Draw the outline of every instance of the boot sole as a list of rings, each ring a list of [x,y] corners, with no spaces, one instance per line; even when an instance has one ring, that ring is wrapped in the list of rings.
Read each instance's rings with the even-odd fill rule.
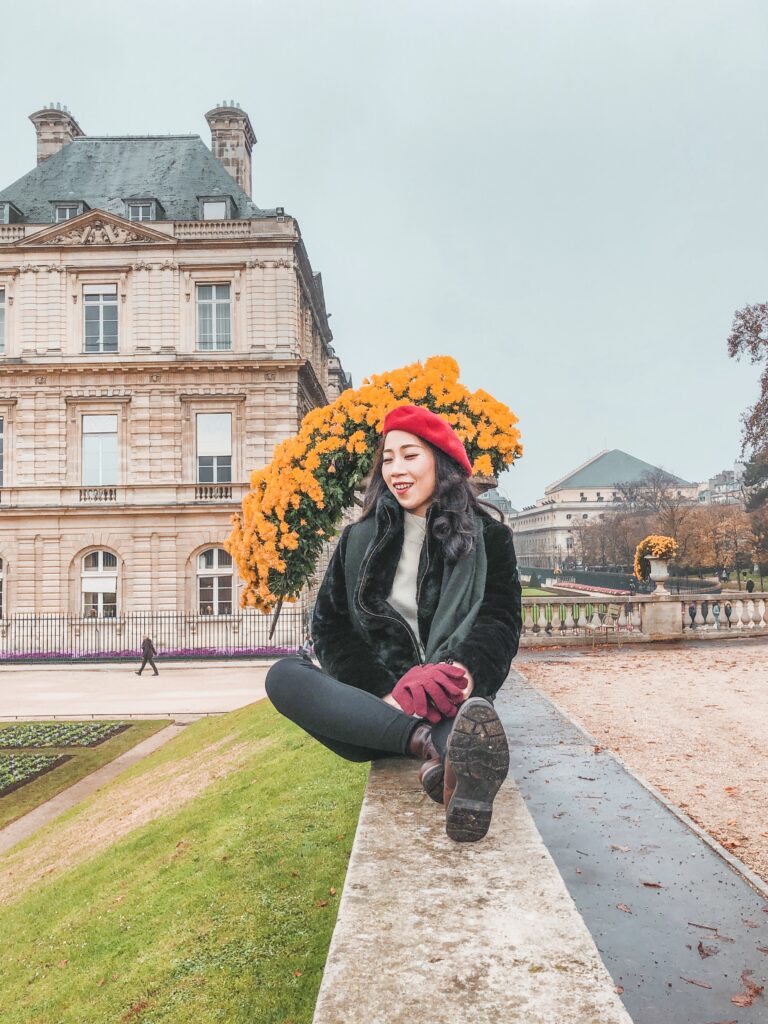
[[[437,764],[426,772],[422,779],[422,787],[427,794],[432,800],[441,805],[443,804],[444,769],[442,764]]]
[[[509,771],[509,749],[502,723],[491,704],[481,698],[470,698],[461,706],[448,741],[447,756],[450,766],[456,777],[457,783],[446,812],[446,834],[455,842],[472,842],[483,839],[490,827],[494,799]]]

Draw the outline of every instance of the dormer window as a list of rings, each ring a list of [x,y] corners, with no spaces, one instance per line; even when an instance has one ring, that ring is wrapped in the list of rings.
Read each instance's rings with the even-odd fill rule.
[[[0,203],[0,224],[19,223],[22,219],[22,214],[13,203],[6,201]]]
[[[235,214],[234,200],[229,196],[203,196],[199,198],[199,215],[201,220],[215,220],[232,219]]]
[[[135,199],[126,200],[126,215],[128,220],[133,221],[154,221],[161,218],[163,211],[161,204],[155,199],[151,198],[137,198]]]
[[[54,202],[54,223],[61,223],[78,216],[88,209],[87,205],[83,202]]]

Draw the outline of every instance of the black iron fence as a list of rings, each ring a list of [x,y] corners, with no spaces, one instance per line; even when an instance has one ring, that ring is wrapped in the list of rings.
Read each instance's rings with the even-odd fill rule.
[[[269,637],[273,616],[247,610],[224,616],[177,612],[132,612],[112,618],[86,618],[79,616],[48,614],[19,614],[0,620],[0,663],[132,660],[140,656],[143,637],[150,637],[160,657],[177,659],[215,657],[274,657],[295,652],[306,637],[308,629],[308,611],[303,607],[283,606],[272,637]]]

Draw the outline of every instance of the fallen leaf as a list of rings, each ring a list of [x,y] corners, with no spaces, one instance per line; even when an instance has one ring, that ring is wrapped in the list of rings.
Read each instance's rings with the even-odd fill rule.
[[[662,884],[656,882],[642,881],[643,886],[650,888],[660,889],[663,888]]]
[[[622,903],[616,905],[619,910],[628,914],[632,914],[631,909],[626,905]]]
[[[707,989],[711,989],[712,987],[710,984],[693,979],[685,978],[687,977],[680,976],[681,980],[685,981],[687,983],[703,988]]]
[[[601,746],[597,745],[596,744],[593,748],[593,753],[597,754],[601,752],[602,748]]]
[[[334,886],[329,889],[329,895],[334,896],[337,894],[337,890]]]
[[[62,959],[57,963],[57,967],[61,969],[62,968],[66,967],[68,963],[68,959]]]
[[[624,992],[624,987],[620,985],[616,985],[615,988],[615,992],[621,996]]]
[[[629,852],[630,847],[621,845],[611,844],[611,850],[612,850],[624,853]]]
[[[328,906],[329,901],[326,899],[321,899],[323,900],[319,900],[315,901],[315,906],[318,907],[324,907]]]
[[[768,955],[768,948],[760,946],[756,947],[758,951],[764,954]]]
[[[698,944],[697,949],[701,958],[703,959],[716,954],[719,953],[719,947],[715,946],[706,946],[700,941]]]
[[[103,976],[98,982],[96,986],[100,987],[104,985],[106,980]]]
[[[302,976],[302,972],[301,970],[297,970],[293,972],[294,977],[300,977]]]
[[[732,997],[730,1001],[735,1005],[745,1007],[751,1006],[755,998],[763,992],[763,986],[756,985],[749,979],[754,972],[750,970],[744,970],[741,975],[741,980],[746,990],[745,992]]]
[[[294,877],[299,877],[300,874],[298,870],[292,870],[290,874]]]
[[[752,929],[756,929],[760,927],[759,924],[749,919],[742,919],[743,924],[747,927]]]

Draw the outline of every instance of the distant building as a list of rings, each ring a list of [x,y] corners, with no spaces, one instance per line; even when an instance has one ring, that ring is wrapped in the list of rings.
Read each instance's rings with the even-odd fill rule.
[[[513,517],[517,516],[519,512],[513,507],[509,498],[497,488],[485,492],[480,495],[480,499],[493,505],[503,514],[508,525],[511,524]]]
[[[649,473],[664,473],[681,495],[695,501],[698,487],[618,449],[601,452],[545,488],[545,495],[533,505],[523,508],[511,522],[515,538],[515,547],[519,562],[525,566],[555,568],[574,557],[576,549],[577,524],[591,520],[615,508],[621,499],[616,489],[618,483],[634,482],[641,483]]]
[[[312,269],[296,219],[280,208],[260,209],[251,198],[251,154],[256,138],[248,115],[235,104],[224,103],[207,112],[213,150],[196,135],[87,137],[67,109],[47,108],[30,115],[37,134],[37,167],[0,192],[0,616],[16,613],[63,613],[101,621],[128,612],[191,612],[226,618],[237,608],[239,580],[223,544],[248,485],[249,472],[268,463],[276,444],[296,431],[303,414],[334,399],[351,382],[333,351],[321,277]]]
[[[705,482],[699,485],[698,500],[700,504],[726,504],[744,506],[743,483],[746,463],[736,460],[733,470],[724,470]]]

